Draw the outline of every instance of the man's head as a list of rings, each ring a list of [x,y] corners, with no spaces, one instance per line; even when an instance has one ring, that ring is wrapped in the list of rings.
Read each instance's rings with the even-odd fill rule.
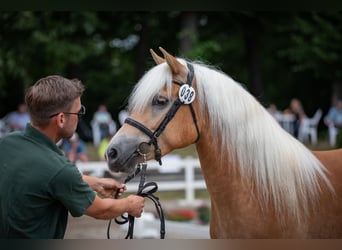
[[[76,129],[77,123],[77,114],[81,109],[80,97],[83,95],[84,87],[80,80],[74,79],[71,80],[57,75],[52,75],[40,79],[32,86],[28,89],[25,96],[25,100],[30,116],[32,125],[42,128],[45,128],[55,122],[69,123],[72,121],[76,120],[75,125],[69,126],[69,130]]]

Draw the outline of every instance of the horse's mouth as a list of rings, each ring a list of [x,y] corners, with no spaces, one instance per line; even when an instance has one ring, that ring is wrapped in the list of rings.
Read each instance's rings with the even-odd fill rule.
[[[115,159],[107,159],[107,163],[110,170],[114,172],[121,172],[131,174],[133,171],[134,173],[135,166],[138,164],[139,160],[139,155],[135,152],[133,152],[126,160],[121,163],[121,162]]]
[[[136,138],[132,139],[125,136],[119,136],[113,141],[109,144],[106,150],[106,158],[108,167],[111,171],[116,172],[121,172],[131,174],[135,169],[137,164],[143,161],[143,157],[139,154],[137,150],[137,146],[139,143]]]

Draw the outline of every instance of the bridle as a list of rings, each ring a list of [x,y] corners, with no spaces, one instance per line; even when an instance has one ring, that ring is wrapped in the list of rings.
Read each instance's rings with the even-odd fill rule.
[[[147,147],[145,147],[144,142],[138,146],[138,150],[141,150],[144,158],[144,162],[139,164],[134,173],[130,175],[125,179],[124,183],[126,183],[132,179],[140,173],[140,180],[138,188],[137,194],[135,194],[145,198],[149,198],[154,204],[157,212],[160,219],[160,238],[163,239],[165,238],[165,218],[163,210],[158,197],[153,194],[158,191],[158,186],[156,182],[149,182],[145,183],[147,164],[146,159]],[[128,231],[124,239],[133,239],[133,234],[135,217],[129,214],[127,216],[122,214],[120,219],[115,217],[115,222],[120,225],[128,223]],[[110,239],[110,231],[111,221],[110,219],[107,229],[107,239]],[[115,199],[119,198],[119,191],[118,189],[114,197]]]
[[[124,182],[126,183],[140,173],[140,165],[142,166],[139,186],[137,194],[143,197],[146,197],[153,201],[159,216],[161,224],[160,227],[160,237],[162,240],[165,236],[165,222],[164,213],[158,198],[154,194],[158,189],[156,182],[151,182],[145,183],[145,177],[147,165],[146,156],[150,151],[150,147],[153,143],[155,150],[155,158],[162,166],[161,157],[161,151],[158,145],[158,138],[179,109],[181,105],[189,105],[192,117],[196,128],[197,136],[195,142],[199,141],[200,134],[194,109],[192,103],[195,98],[195,90],[191,86],[194,76],[194,71],[193,66],[189,63],[187,63],[188,73],[186,83],[173,79],[172,82],[180,86],[178,97],[173,104],[157,128],[154,132],[139,122],[131,118],[126,118],[125,123],[126,123],[138,129],[144,133],[150,138],[150,142],[143,142],[139,144],[136,152],[143,156],[144,162],[138,165],[135,172],[132,175],[128,176]],[[125,238],[128,239],[133,239],[134,217],[130,215],[127,216],[121,215],[122,220],[115,219],[116,223],[120,224],[129,223],[128,232]],[[110,229],[111,221],[110,219],[107,230],[107,238],[110,239],[109,231]],[[118,191],[115,197],[118,198]]]
[[[144,133],[150,138],[149,145],[154,145],[155,151],[155,158],[162,166],[161,157],[161,151],[158,145],[158,141],[157,140],[168,124],[172,119],[182,104],[183,105],[188,105],[190,109],[193,120],[196,128],[197,136],[195,143],[199,140],[200,135],[195,112],[192,103],[195,98],[195,89],[191,86],[194,76],[194,70],[192,64],[188,63],[187,64],[188,71],[186,83],[173,79],[172,82],[180,86],[178,97],[173,104],[166,115],[157,128],[154,132],[149,129],[141,123],[131,118],[126,118],[125,123],[126,123],[138,129]]]

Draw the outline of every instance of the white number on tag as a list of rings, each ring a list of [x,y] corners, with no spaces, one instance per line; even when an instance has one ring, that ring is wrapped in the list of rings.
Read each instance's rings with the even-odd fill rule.
[[[194,88],[188,85],[189,84],[185,84],[181,86],[179,90],[179,98],[183,104],[189,104],[193,102],[195,98],[195,92]]]

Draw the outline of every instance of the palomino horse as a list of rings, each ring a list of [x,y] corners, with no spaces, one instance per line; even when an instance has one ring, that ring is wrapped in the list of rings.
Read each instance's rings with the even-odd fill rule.
[[[147,155],[147,159],[156,159],[160,161],[162,156],[176,149],[195,143],[203,173],[211,200],[211,211],[210,234],[212,238],[342,238],[342,150],[312,152],[283,129],[259,102],[240,85],[225,74],[200,63],[188,62],[183,59],[174,57],[161,48],[163,59],[151,50],[152,56],[157,64],[145,74],[135,87],[130,97],[129,104],[130,116],[109,143],[106,153],[109,168],[114,171],[133,172],[137,163],[143,161],[139,145],[149,143],[152,151]]]

